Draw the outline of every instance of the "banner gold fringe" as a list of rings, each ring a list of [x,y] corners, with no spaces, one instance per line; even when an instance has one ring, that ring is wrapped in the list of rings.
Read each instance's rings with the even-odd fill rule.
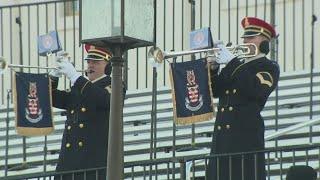
[[[179,118],[175,117],[174,120],[175,118],[175,123],[181,125],[187,125],[195,123],[200,122],[211,120],[214,116],[214,114],[212,113],[207,113],[205,114],[197,115],[189,117]]]

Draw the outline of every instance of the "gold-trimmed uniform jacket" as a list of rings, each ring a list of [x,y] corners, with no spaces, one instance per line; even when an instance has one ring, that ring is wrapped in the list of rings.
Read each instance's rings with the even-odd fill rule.
[[[53,99],[53,106],[57,108],[64,109],[67,111],[67,118],[65,125],[59,158],[56,170],[61,171],[92,168],[106,166],[107,162],[108,130],[110,105],[110,93],[111,77],[106,76],[94,82],[92,82],[81,76],[77,80],[70,90],[72,91],[61,91],[56,89],[58,82],[53,80],[53,91],[52,95]]]
[[[213,70],[211,79],[213,96],[219,99],[213,137],[212,142],[211,153],[228,153],[252,151],[259,150],[264,148],[264,124],[261,112],[270,94],[277,87],[279,76],[279,67],[277,62],[267,59],[264,54],[262,54],[250,59],[242,59],[234,58],[218,73],[219,69]],[[228,158],[224,162],[221,157],[219,164],[220,172],[216,172],[216,163],[212,163],[209,171],[213,169],[212,174],[220,174],[220,179],[229,179],[229,168],[230,166]],[[245,167],[245,179],[249,180],[254,178],[254,171],[249,170],[254,168],[254,161],[244,161]],[[241,161],[234,161],[232,165],[232,177],[242,177]],[[264,155],[261,155],[257,164],[258,176],[262,178],[265,176],[264,165]],[[211,176],[209,179],[216,179]]]

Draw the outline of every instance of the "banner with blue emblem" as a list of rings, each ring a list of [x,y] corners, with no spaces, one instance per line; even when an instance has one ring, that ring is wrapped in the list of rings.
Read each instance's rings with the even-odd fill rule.
[[[47,34],[41,35],[38,38],[38,54],[41,56],[48,56],[53,53],[55,53],[61,50],[62,50],[61,43],[60,43],[57,31],[52,31]]]
[[[49,78],[48,74],[35,74],[19,72],[14,72],[13,90],[14,106],[15,116],[16,130],[19,135],[27,136],[31,136],[46,135],[51,133],[54,129],[53,120],[52,105],[51,82]]]
[[[172,89],[174,120],[176,124],[184,124],[182,125],[191,124],[197,122],[206,121],[212,119],[214,115],[214,108],[210,77],[210,72],[207,67],[207,62],[205,58],[197,60],[178,63],[170,63],[170,77]]]

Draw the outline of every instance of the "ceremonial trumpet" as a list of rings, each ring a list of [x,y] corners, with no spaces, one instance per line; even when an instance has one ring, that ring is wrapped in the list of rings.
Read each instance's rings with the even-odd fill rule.
[[[59,68],[55,67],[49,67],[33,66],[20,65],[12,64],[8,64],[6,60],[2,57],[0,55],[0,75],[4,73],[6,69],[7,70],[9,68],[30,68],[45,69],[56,69],[56,70]],[[86,72],[83,70],[76,70],[79,72]]]
[[[157,47],[152,47],[148,52],[148,59],[152,60],[156,63],[162,63],[164,59],[172,58],[180,56],[193,54],[206,52],[211,55],[208,56],[217,56],[214,54],[221,50],[219,49],[221,48],[211,48],[205,49],[193,50],[174,52],[166,52]],[[236,46],[232,47],[225,47],[230,51],[237,56],[240,56],[245,58],[252,57],[256,56],[258,54],[258,50],[256,45],[252,43],[247,43],[245,44],[240,44]],[[253,53],[252,49],[254,49]]]

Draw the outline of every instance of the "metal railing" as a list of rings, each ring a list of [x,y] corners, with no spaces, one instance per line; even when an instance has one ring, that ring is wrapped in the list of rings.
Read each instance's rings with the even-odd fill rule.
[[[314,145],[307,145],[291,147],[273,148],[265,150],[248,152],[234,153],[210,155],[210,156],[205,155],[171,158],[156,160],[150,160],[142,162],[125,163],[125,179],[165,179],[173,179],[190,180],[196,177],[204,177],[204,173],[207,169],[209,159],[227,157],[227,158],[251,156],[255,157],[259,154],[265,154],[266,160],[266,176],[268,180],[276,178],[277,179],[283,180],[289,167],[297,165],[307,165],[312,167],[319,172],[320,162],[320,147],[319,143]],[[94,172],[105,170],[105,168],[95,168],[83,170],[61,172],[57,172],[35,173],[22,176],[14,176],[1,178],[4,180],[17,180],[22,178],[26,180],[37,179],[41,180],[53,178],[55,176],[60,176],[67,174],[74,174],[74,177],[79,174],[86,175],[89,171]],[[192,171],[190,175],[187,174],[187,168],[186,164],[191,164],[188,162],[191,162],[198,165],[192,168]],[[154,167],[156,166],[159,168],[154,168],[150,171],[149,167]],[[278,159],[275,154],[281,154]],[[200,160],[205,163],[195,163]],[[194,175],[199,171],[201,175]],[[279,166],[279,168],[274,168],[271,166]],[[175,165],[176,168],[171,168]],[[245,168],[244,166],[239,168]]]

